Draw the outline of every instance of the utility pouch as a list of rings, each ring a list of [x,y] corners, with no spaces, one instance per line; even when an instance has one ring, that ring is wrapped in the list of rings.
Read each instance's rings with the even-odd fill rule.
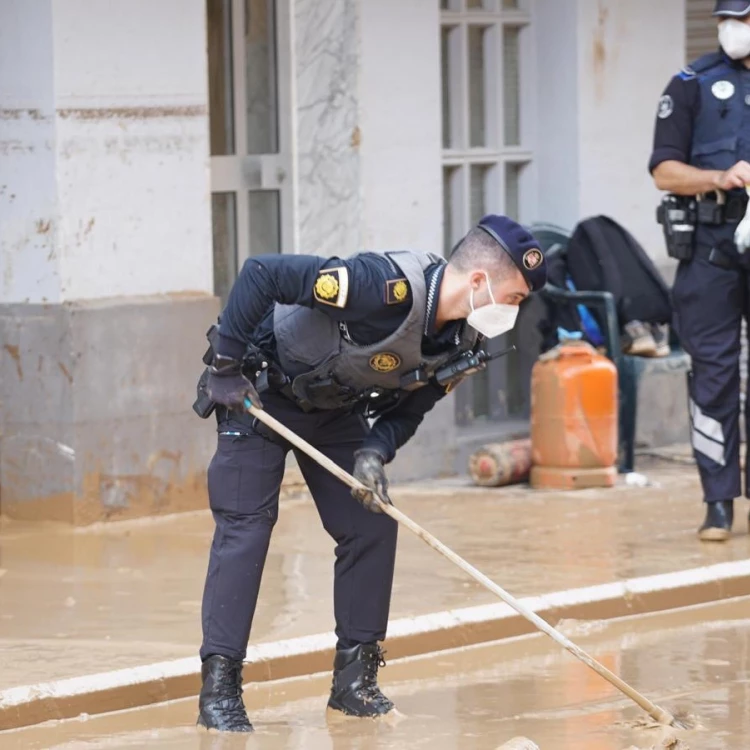
[[[675,195],[670,193],[665,196],[657,210],[657,222],[662,225],[667,248],[668,256],[681,261],[686,261],[692,259],[695,246],[695,230],[699,205],[695,198]]]
[[[720,225],[724,223],[724,207],[718,203],[711,201],[699,201],[697,207],[697,219],[698,223],[715,226]]]
[[[216,403],[209,398],[207,391],[207,383],[209,372],[206,368],[197,382],[197,397],[192,407],[196,414],[203,419],[209,418],[216,408]]]
[[[207,384],[209,373],[206,368],[198,380],[197,387],[197,397],[192,407],[196,414],[203,419],[207,419],[215,411],[216,405],[209,397],[207,391]],[[209,342],[209,346],[201,359],[205,365],[210,366],[213,362],[215,344],[217,340],[219,330],[217,324],[212,324],[208,330],[206,336]]]
[[[208,366],[212,365],[216,341],[217,341],[219,330],[217,325],[212,324],[206,333],[206,337],[209,342],[209,346],[203,356],[202,361]]]
[[[298,377],[293,382],[293,388],[295,396],[309,403],[319,409],[338,409],[353,405],[359,400],[356,393],[353,389],[343,385],[330,375],[329,377],[319,377],[313,380]]]

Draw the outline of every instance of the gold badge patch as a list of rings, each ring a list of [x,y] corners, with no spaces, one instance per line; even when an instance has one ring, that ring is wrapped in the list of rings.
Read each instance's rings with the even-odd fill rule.
[[[314,286],[314,296],[317,301],[325,304],[341,308],[345,307],[347,302],[349,286],[348,271],[346,267],[321,269]]]
[[[316,283],[315,289],[316,293],[321,299],[328,300],[334,299],[338,296],[339,286],[337,279],[332,274],[327,274],[320,276]]]
[[[395,280],[389,280],[386,284],[386,302],[388,305],[399,304],[407,300],[410,290],[408,283],[406,279],[399,279]]]
[[[395,354],[387,352],[383,352],[374,355],[370,360],[369,364],[373,370],[382,373],[387,373],[397,369],[401,363],[400,357]]]

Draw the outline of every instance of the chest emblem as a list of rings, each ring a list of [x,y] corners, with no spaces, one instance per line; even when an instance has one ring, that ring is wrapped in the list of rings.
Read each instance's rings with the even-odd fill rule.
[[[397,279],[395,280],[390,280],[386,282],[386,304],[390,305],[403,303],[408,298],[410,289],[406,279]]]
[[[387,352],[383,352],[373,355],[369,362],[371,368],[377,372],[382,373],[387,373],[395,370],[401,365],[401,360],[399,356],[395,354]]]
[[[735,92],[735,86],[729,81],[724,80],[715,82],[712,86],[712,92],[715,97],[720,100],[726,100],[733,96]]]

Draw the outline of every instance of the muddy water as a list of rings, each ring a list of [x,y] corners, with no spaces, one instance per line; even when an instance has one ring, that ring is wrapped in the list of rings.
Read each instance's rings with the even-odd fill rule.
[[[684,708],[698,716],[704,729],[680,733],[632,728],[635,720],[646,716],[596,675],[541,636],[394,662],[382,671],[384,688],[405,716],[391,723],[331,718],[324,710],[329,675],[321,675],[270,685],[247,685],[246,698],[257,731],[249,737],[228,737],[199,733],[194,727],[195,699],[133,711],[0,733],[2,750],[49,748],[56,750],[93,750],[158,747],[179,750],[410,750],[437,748],[441,750],[495,750],[514,737],[528,737],[543,750],[618,750],[669,747],[661,742],[680,739],[672,750],[736,750],[748,747],[750,734],[750,602],[750,598],[670,614],[604,623],[563,623],[564,630],[606,665],[671,712]]]
[[[34,529],[11,523],[0,530],[0,689],[195,654],[200,640],[200,599],[213,524],[207,512],[178,517],[116,524],[75,531]],[[626,487],[565,493],[535,493],[523,488],[487,490],[442,484],[420,486],[421,492],[394,490],[398,506],[511,592],[523,596],[747,558],[750,550],[744,512],[737,511],[737,532],[730,545],[699,545],[694,536],[702,512],[695,470],[672,466],[652,473],[662,486],[645,491]],[[332,630],[333,623],[331,592],[333,545],[321,527],[311,500],[300,500],[283,505],[267,562],[252,643]],[[395,618],[497,601],[491,595],[405,530],[401,532],[391,616]]]

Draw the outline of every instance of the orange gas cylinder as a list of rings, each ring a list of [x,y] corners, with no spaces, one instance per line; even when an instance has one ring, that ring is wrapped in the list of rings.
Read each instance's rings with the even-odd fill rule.
[[[574,489],[588,487],[614,486],[617,474],[616,464],[618,434],[617,409],[618,405],[617,372],[615,365],[586,342],[564,339],[561,344],[540,357],[533,367],[531,389],[531,416],[532,468],[530,482],[533,488]]]

